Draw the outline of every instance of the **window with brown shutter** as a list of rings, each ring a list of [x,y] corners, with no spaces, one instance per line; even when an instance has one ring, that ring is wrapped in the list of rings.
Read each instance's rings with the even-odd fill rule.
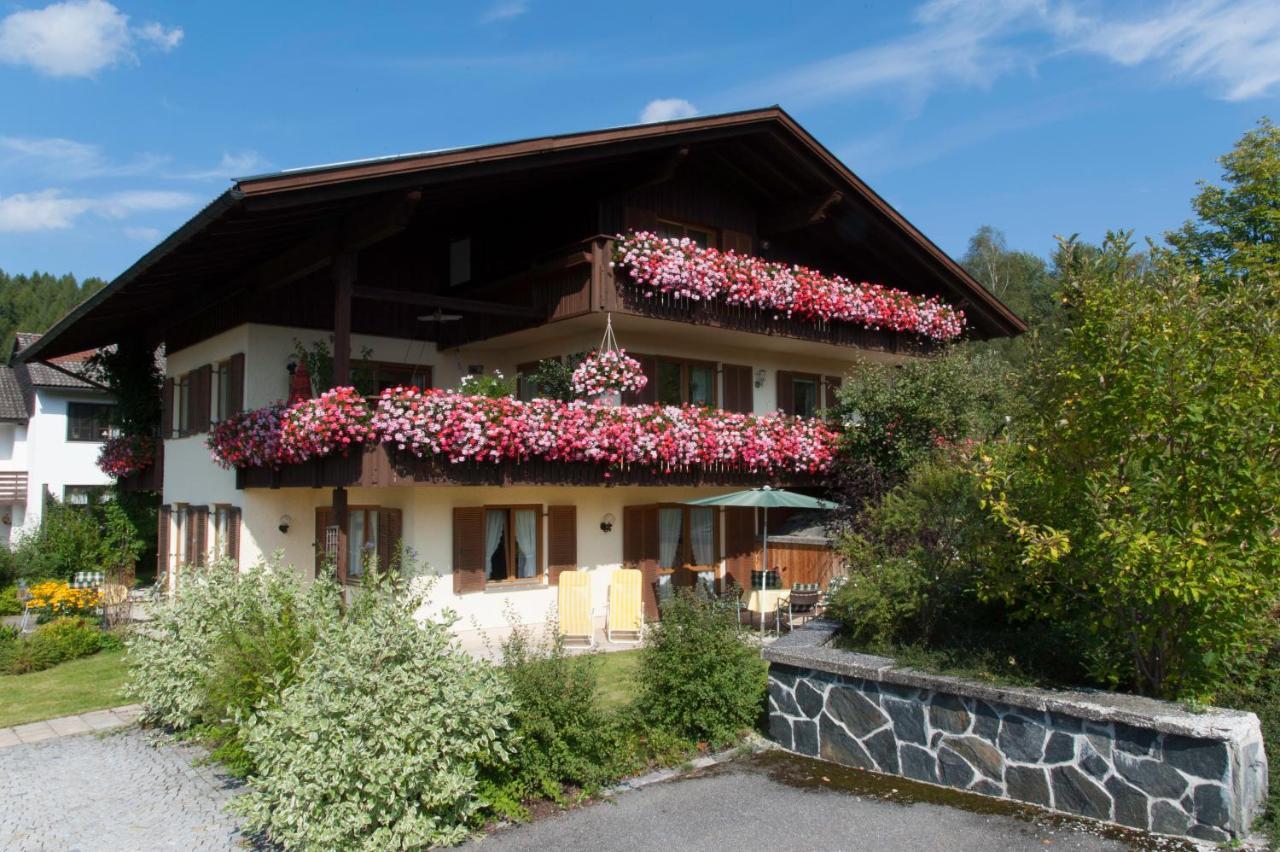
[[[656,362],[656,402],[663,405],[688,405],[715,407],[717,403],[716,382],[716,366],[714,362],[670,358],[658,356]]]
[[[188,552],[188,563],[193,566],[202,567],[207,564],[207,539],[209,515],[209,506],[188,506],[188,540],[190,544]]]
[[[328,507],[317,507],[315,511],[315,570],[314,575],[317,579],[322,577],[329,576],[336,562],[336,535],[331,534],[330,529],[333,525],[332,509]]]
[[[378,508],[377,513],[377,542],[378,570],[384,573],[401,570],[402,518],[401,510],[397,508]]]
[[[547,506],[547,545],[549,582],[556,585],[560,571],[572,571],[578,569],[577,544],[576,507],[572,505]]]
[[[756,510],[748,507],[726,507],[724,511],[725,525],[725,549],[726,571],[729,579],[741,588],[748,588],[759,544],[755,527]]]
[[[643,373],[648,380],[644,388],[637,392],[627,392],[622,395],[624,404],[631,405],[639,405],[652,404],[657,401],[657,360],[655,356],[629,353],[640,365]]]
[[[166,378],[162,386],[161,438],[165,439],[174,437],[175,433],[174,422],[174,378]]]
[[[485,509],[481,507],[458,507],[453,510],[453,560],[452,571],[454,593],[459,594],[484,591],[485,586],[484,542],[485,538]]]
[[[842,383],[841,377],[836,376],[823,376],[823,402],[822,407],[829,410],[835,408],[838,401],[837,395]]]
[[[245,410],[244,399],[245,355],[241,353],[236,353],[226,362],[226,379],[225,408],[221,413],[221,417],[230,417],[241,413]]]
[[[777,375],[777,401],[778,409],[789,416],[812,417],[821,405],[820,398],[822,385],[820,377],[815,374],[801,373],[778,370]]]
[[[367,505],[349,505],[347,511],[347,568],[345,576],[336,577],[342,583],[360,583],[366,569],[376,561],[380,571],[393,562],[401,536],[401,510]],[[325,576],[336,566],[338,538],[333,507],[316,508],[316,577]]]
[[[744,413],[752,413],[754,408],[754,392],[752,374],[752,368],[748,366],[725,364],[721,367],[723,387],[722,409],[729,412]]]
[[[166,504],[159,507],[157,527],[157,557],[156,572],[157,580],[162,580],[166,577],[169,567],[170,545],[171,506]]]

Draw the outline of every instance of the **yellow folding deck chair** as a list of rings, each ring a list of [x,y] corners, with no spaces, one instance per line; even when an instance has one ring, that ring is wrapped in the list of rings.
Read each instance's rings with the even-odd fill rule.
[[[561,571],[558,578],[558,620],[560,633],[567,643],[584,643],[589,647],[594,646],[594,630],[591,609],[591,591],[590,576],[586,571]]]
[[[641,641],[643,628],[642,573],[639,569],[616,569],[610,585],[607,618],[607,638],[609,642],[629,642],[636,643]]]

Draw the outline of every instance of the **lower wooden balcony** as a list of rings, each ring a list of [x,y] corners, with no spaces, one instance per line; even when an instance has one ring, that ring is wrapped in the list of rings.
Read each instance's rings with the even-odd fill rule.
[[[641,467],[617,469],[600,465],[532,460],[521,462],[466,462],[454,464],[439,458],[421,458],[381,444],[356,451],[345,457],[328,457],[279,468],[241,468],[236,471],[237,489],[421,486],[497,486],[520,485],[575,486],[720,486],[754,487],[766,484],[781,487],[801,487],[819,485],[822,476],[815,474],[772,475],[732,469],[687,469],[657,470]]]
[[[130,493],[161,493],[163,488],[164,458],[164,441],[157,440],[155,458],[151,465],[140,471],[117,479],[116,488],[120,491]]]

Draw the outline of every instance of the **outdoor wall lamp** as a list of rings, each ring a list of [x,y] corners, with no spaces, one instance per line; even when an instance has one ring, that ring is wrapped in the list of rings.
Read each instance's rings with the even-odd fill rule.
[[[603,532],[607,533],[611,532],[616,519],[612,513],[606,513],[603,517],[600,524],[600,528]]]
[[[278,526],[279,531],[283,534],[287,534],[292,523],[292,519],[288,514],[284,514],[280,518]]]
[[[762,368],[755,370],[754,379],[754,386],[756,389],[763,387],[766,376],[766,370]]]

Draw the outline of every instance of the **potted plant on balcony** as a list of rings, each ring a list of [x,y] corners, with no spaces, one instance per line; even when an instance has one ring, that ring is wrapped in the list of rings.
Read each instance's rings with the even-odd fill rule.
[[[648,379],[638,361],[626,355],[625,350],[618,347],[609,316],[601,346],[585,358],[573,372],[571,380],[573,391],[578,395],[596,404],[616,407],[621,405],[621,395],[625,392],[637,392],[647,385]]]

